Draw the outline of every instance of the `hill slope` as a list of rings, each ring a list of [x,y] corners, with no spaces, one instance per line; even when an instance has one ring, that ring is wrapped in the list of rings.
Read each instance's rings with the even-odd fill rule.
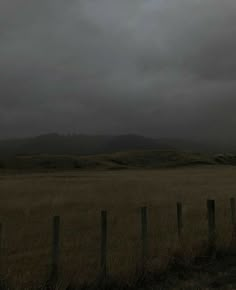
[[[136,135],[106,136],[72,135],[49,134],[31,138],[4,140],[0,141],[0,168],[36,170],[47,169],[112,169],[139,168],[154,168],[180,166],[190,166],[198,164],[219,164],[236,165],[236,154],[221,154],[216,155],[203,150],[204,147],[197,143],[178,140],[165,139],[159,140]],[[173,149],[169,144],[175,144],[177,149]],[[200,153],[192,153],[196,151],[200,151]]]
[[[117,169],[144,168],[144,169],[169,167],[201,165],[218,164],[218,163],[214,157],[209,155],[200,153],[180,152],[172,150],[144,150],[140,151],[132,151],[93,155],[84,156],[72,155],[48,155],[44,154],[40,155],[25,155],[13,157],[4,160],[0,163],[0,167],[8,169],[40,170],[57,169],[67,170],[80,169]]]

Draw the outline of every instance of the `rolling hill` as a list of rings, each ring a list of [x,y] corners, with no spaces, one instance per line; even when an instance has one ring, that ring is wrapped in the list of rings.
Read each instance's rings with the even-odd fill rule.
[[[0,168],[4,169],[31,170],[43,170],[60,169],[64,170],[79,169],[117,169],[140,168],[153,168],[185,166],[217,164],[236,165],[236,154],[217,154],[210,151],[208,147],[198,143],[172,139],[157,139],[149,138],[137,135],[104,136],[77,135],[70,135],[48,134],[30,138],[4,140],[0,141]]]

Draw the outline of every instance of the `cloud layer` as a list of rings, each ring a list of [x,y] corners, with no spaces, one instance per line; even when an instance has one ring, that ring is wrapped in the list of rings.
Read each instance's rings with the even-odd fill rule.
[[[236,82],[236,4],[235,0],[68,0],[1,0],[0,8],[0,137],[31,135],[55,131],[62,132],[105,133],[117,134],[130,132],[159,137],[202,138],[236,140],[235,132],[236,120]]]

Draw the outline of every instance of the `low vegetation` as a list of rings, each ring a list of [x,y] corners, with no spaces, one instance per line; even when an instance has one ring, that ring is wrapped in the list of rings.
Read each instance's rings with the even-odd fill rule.
[[[232,166],[222,166],[211,165],[203,167],[158,169],[111,171],[77,171],[42,173],[26,173],[6,172],[0,175],[1,222],[3,226],[3,247],[1,257],[1,277],[11,285],[22,289],[43,284],[49,276],[52,229],[52,216],[61,215],[60,268],[60,289],[65,289],[68,284],[77,285],[86,282],[90,282],[97,278],[100,270],[100,211],[106,208],[108,212],[108,266],[109,274],[115,279],[130,285],[135,281],[141,258],[140,229],[140,206],[148,206],[148,228],[149,248],[148,273],[160,273],[166,270],[174,257],[179,257],[180,261],[188,265],[193,258],[201,254],[207,243],[206,200],[213,197],[216,201],[217,247],[221,252],[230,246],[232,239],[232,229],[230,213],[229,198],[235,196],[236,188],[236,168]],[[182,201],[184,213],[184,228],[182,245],[177,239],[176,218],[176,201]],[[119,158],[125,158],[118,154]]]

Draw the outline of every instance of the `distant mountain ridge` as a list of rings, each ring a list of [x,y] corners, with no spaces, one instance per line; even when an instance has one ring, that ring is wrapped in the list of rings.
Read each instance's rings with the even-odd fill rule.
[[[105,154],[136,150],[171,150],[209,152],[235,151],[222,146],[219,144],[212,144],[197,142],[189,140],[175,139],[166,138],[160,139],[151,138],[133,134],[119,135],[92,135],[78,134],[62,135],[55,133],[47,134],[34,137],[3,140],[0,140],[0,158],[21,155],[36,155],[40,154],[57,155],[82,155]]]
[[[127,135],[112,136],[100,135],[61,135],[54,133],[53,134],[39,135],[41,136],[27,138],[17,139],[0,140],[0,156],[32,155],[38,154],[61,155],[88,155],[106,153],[110,153],[122,151],[137,150],[160,149],[173,149],[168,145],[156,139],[131,134]]]

